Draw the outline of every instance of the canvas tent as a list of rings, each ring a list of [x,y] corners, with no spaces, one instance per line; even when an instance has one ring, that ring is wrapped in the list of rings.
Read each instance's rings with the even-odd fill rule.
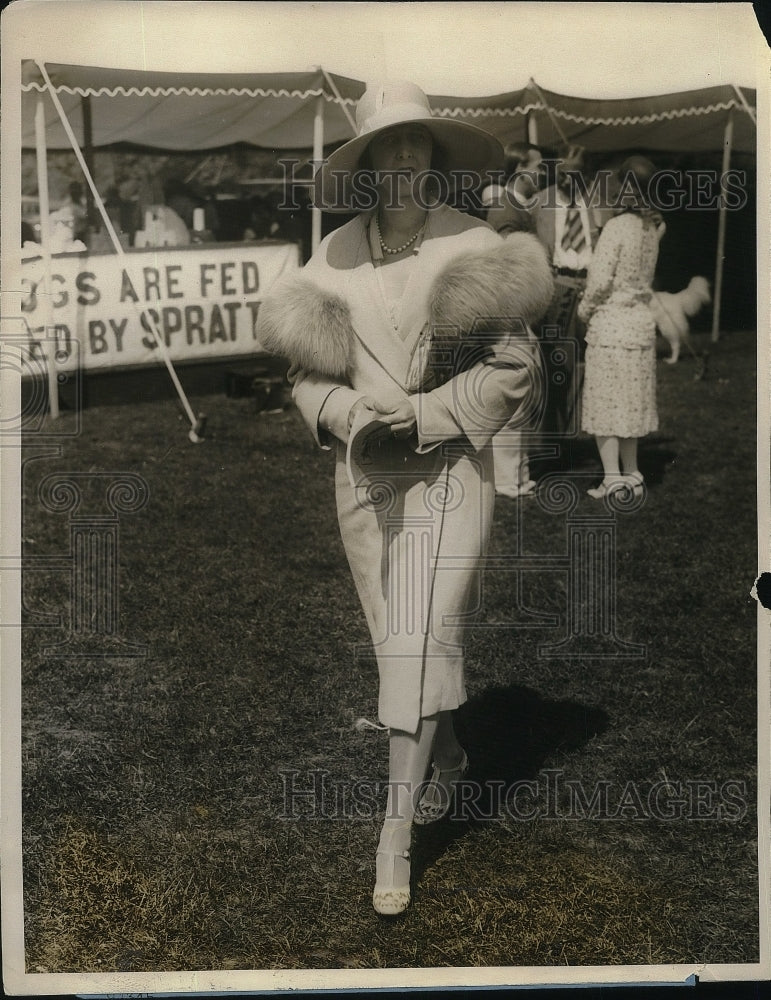
[[[308,73],[252,74],[167,73],[57,64],[47,64],[47,72],[73,130],[86,149],[127,141],[165,150],[204,150],[243,141],[263,148],[312,150],[314,159],[322,158],[323,147],[344,141],[354,133],[353,110],[365,86],[362,82],[331,74],[320,68]],[[472,122],[494,133],[503,142],[529,139],[550,147],[576,143],[591,151],[615,151],[633,148],[674,152],[723,152],[723,170],[729,169],[731,151],[756,152],[755,90],[728,85],[650,97],[613,100],[583,99],[541,89],[532,79],[525,88],[490,97],[473,98],[429,96],[435,114]],[[35,146],[35,108],[45,123],[45,140],[49,149],[67,148],[69,143],[37,64],[30,59],[23,64],[22,105],[22,145]],[[715,276],[714,337],[718,332],[726,212],[721,210]],[[313,246],[321,234],[319,213],[314,211]]]
[[[320,70],[304,73],[260,74],[227,74],[167,73],[49,64],[47,70],[76,134],[84,135],[85,115],[91,116],[91,141],[95,147],[125,141],[168,150],[209,149],[241,141],[269,149],[311,149],[318,99],[322,101],[325,145],[341,142],[352,135],[351,116],[365,84]],[[568,140],[594,152],[640,148],[665,151],[711,151],[723,149],[727,117],[734,116],[733,149],[745,152],[755,152],[755,90],[728,85],[665,95],[613,100],[576,98],[541,89],[533,80],[525,88],[490,97],[473,98],[429,96],[435,114],[474,122],[497,136],[502,142],[522,140],[535,131],[539,142],[552,147]],[[23,146],[34,146],[34,103],[47,90],[34,62],[26,61],[22,96]],[[50,149],[68,148],[68,141],[52,105],[46,104],[47,143]]]
[[[363,83],[327,73],[323,68],[304,73],[248,74],[166,73],[47,63],[46,71],[69,123],[87,154],[90,149],[125,142],[166,150],[205,150],[242,142],[265,148],[288,149],[313,149],[314,159],[322,159],[323,147],[351,137],[355,128],[351,111],[364,89]],[[22,147],[36,147],[35,114],[40,105],[45,125],[45,141],[48,149],[67,149],[71,144],[37,62],[26,60],[22,69]],[[314,211],[314,246],[321,233],[320,214]]]
[[[722,152],[722,176],[729,170],[732,151],[756,154],[756,92],[752,89],[727,85],[650,97],[618,99],[583,99],[543,90],[532,78],[523,90],[490,98],[466,99],[431,97],[432,106],[437,114],[473,122],[496,135],[502,142],[524,140],[559,148],[574,143],[589,151],[609,152],[632,149],[692,153]],[[715,264],[712,339],[717,340],[719,332],[726,234],[726,204],[721,202]]]
[[[325,143],[337,143],[351,135],[351,125],[345,111],[353,108],[365,86],[354,80],[325,73],[323,69],[302,73],[252,74],[165,73],[55,64],[46,64],[47,71],[76,134],[83,135],[90,116],[91,141],[95,147],[121,142],[130,142],[167,150],[193,150],[215,148],[242,141],[266,148],[311,148],[317,99],[324,103]],[[25,61],[23,69],[22,98],[23,145],[33,145],[32,116],[35,102],[47,89],[35,62]],[[52,149],[69,148],[69,142],[52,104],[46,103],[47,144]]]
[[[733,149],[754,154],[756,146],[754,115],[756,94],[754,90],[727,85],[650,97],[615,99],[589,99],[567,96],[543,89],[533,80],[522,90],[487,98],[462,99],[444,96],[431,96],[432,106],[439,115],[473,122],[494,134],[503,142],[527,139],[525,122],[529,123],[530,133],[541,145],[558,147],[565,143],[577,144],[590,151],[606,152],[636,148],[673,152],[677,151],[698,152],[722,150],[728,117],[734,118]]]
[[[42,248],[45,268],[44,287],[52,288],[48,209],[47,148],[73,148],[120,260],[124,252],[94,183],[89,154],[93,148],[123,141],[166,149],[206,149],[243,141],[266,146],[305,147],[312,135],[314,155],[320,159],[323,153],[324,102],[336,103],[339,117],[328,122],[328,141],[338,141],[355,127],[346,102],[353,104],[364,88],[355,81],[333,80],[324,70],[303,74],[280,74],[267,77],[148,73],[78,66],[45,65],[28,59],[22,65],[22,146],[34,146],[37,152]],[[191,440],[197,440],[198,421],[179,382],[155,320],[150,319],[151,331],[191,424]],[[54,366],[48,365],[49,397],[52,416],[58,415]],[[45,328],[54,327],[50,296],[44,296],[48,313]],[[320,235],[320,212],[314,211],[314,238]]]

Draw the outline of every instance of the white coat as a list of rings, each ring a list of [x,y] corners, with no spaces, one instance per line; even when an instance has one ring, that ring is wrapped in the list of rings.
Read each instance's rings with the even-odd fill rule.
[[[466,698],[463,663],[463,633],[480,607],[479,564],[489,538],[494,498],[491,439],[520,406],[532,403],[535,354],[527,325],[544,312],[552,293],[551,271],[537,238],[521,232],[505,241],[484,223],[444,206],[432,210],[403,298],[398,331],[394,326],[373,265],[365,216],[358,217],[328,236],[300,274],[274,290],[260,308],[257,337],[265,347],[291,360],[294,400],[320,447],[337,446],[336,495],[341,536],[372,637],[380,675],[379,717],[390,728],[415,732],[422,717],[459,706]],[[390,442],[374,482],[353,487],[347,477],[345,463],[348,415],[353,404],[365,394],[383,403],[404,397],[415,352],[426,329],[467,337],[476,319],[499,332],[490,335],[482,358],[438,387],[409,395],[417,416],[417,440]]]

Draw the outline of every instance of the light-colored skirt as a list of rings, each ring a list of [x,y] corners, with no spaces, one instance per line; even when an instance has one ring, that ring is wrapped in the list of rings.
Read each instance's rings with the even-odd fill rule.
[[[609,346],[587,345],[582,400],[582,429],[594,435],[638,438],[658,429],[658,421],[656,402],[656,356],[654,347],[628,348]]]
[[[490,533],[494,500],[494,484],[492,447],[452,454],[446,447],[418,456],[404,443],[402,461],[397,454],[372,487],[350,488],[344,462],[344,449],[339,449],[336,476],[337,507],[342,539],[369,628],[378,665],[380,679],[378,709],[380,721],[391,728],[415,733],[422,718],[459,707],[466,699],[463,641],[478,609],[481,593],[480,560],[485,553]],[[396,453],[401,442],[391,443]]]

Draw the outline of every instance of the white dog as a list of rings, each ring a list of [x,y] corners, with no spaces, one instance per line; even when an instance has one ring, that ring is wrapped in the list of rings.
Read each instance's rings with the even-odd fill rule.
[[[711,301],[709,284],[706,278],[699,276],[692,278],[687,287],[677,293],[654,292],[650,302],[650,308],[659,331],[671,346],[671,356],[664,360],[672,365],[678,361],[681,343],[685,342],[690,348],[689,335],[689,318],[697,315],[700,310]]]

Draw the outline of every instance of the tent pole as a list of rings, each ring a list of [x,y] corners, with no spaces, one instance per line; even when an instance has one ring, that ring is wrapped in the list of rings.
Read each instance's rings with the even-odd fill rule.
[[[43,78],[70,144],[86,180],[93,194],[98,209],[119,259],[124,262],[126,255],[78,144],[77,140],[48,74],[42,61],[36,60],[38,68]],[[157,324],[153,319],[150,310],[141,310],[138,303],[131,301],[140,319],[144,317],[153,336],[160,354],[191,424],[188,436],[193,443],[199,443],[203,438],[204,415],[196,416],[180,382]],[[39,119],[44,133],[45,124],[39,101],[36,119],[36,129]],[[43,148],[45,148],[45,137],[43,133]],[[42,202],[41,204],[41,223],[42,221]],[[47,202],[47,185],[45,189]]]
[[[569,147],[570,143],[549,106],[545,96],[538,85],[531,76],[528,84],[533,87],[538,97],[543,104],[544,108],[556,131],[562,140],[566,147]]]
[[[741,105],[755,125],[757,122],[756,112],[751,107],[744,96],[739,87],[732,83],[732,87],[738,98]]]
[[[345,104],[337,86],[323,67],[319,67],[324,77],[333,93],[351,128],[354,138],[357,134],[357,127],[354,119]]]
[[[40,219],[40,235],[44,268],[44,280],[45,284],[43,297],[45,304],[44,312],[46,323],[44,338],[50,415],[54,419],[59,418],[58,382],[55,368],[56,338],[53,318],[51,249],[50,238],[50,214],[47,163],[47,150],[45,130],[45,110],[42,95],[37,100],[35,119],[36,149],[36,157]]]
[[[720,317],[725,249],[726,223],[726,199],[721,187],[721,191],[716,259],[711,339],[713,343],[718,341],[720,328]],[[733,136],[733,110],[730,109],[726,123],[724,137],[721,180],[726,176],[730,167],[731,151]]]
[[[199,162],[188,174],[184,179],[184,184],[189,184],[201,170],[209,164],[212,158],[212,154],[208,154],[204,160]]]
[[[316,102],[313,136],[313,155],[315,170],[319,171],[323,155],[324,123],[324,102],[323,95],[318,95]],[[314,199],[312,207],[312,237],[311,244],[313,253],[315,253],[321,241],[321,208]]]
[[[90,96],[84,95],[81,99],[81,104],[83,123],[83,152],[85,161],[92,176],[95,176],[94,163],[92,112]],[[86,199],[86,216],[88,228],[94,227],[96,223],[96,213],[94,199],[90,187],[86,185],[85,195]]]
[[[538,146],[538,125],[535,117],[532,112],[528,112],[526,118],[526,132],[527,142],[532,145]]]

